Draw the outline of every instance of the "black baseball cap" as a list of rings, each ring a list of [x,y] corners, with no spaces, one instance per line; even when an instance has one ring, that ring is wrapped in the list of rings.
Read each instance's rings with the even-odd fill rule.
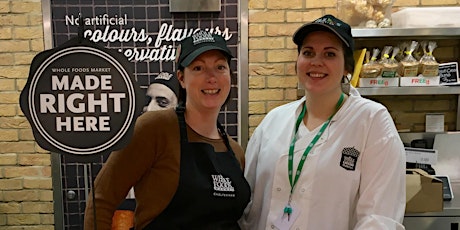
[[[167,72],[160,72],[153,80],[150,84],[156,84],[154,83],[162,84],[166,86],[172,90],[176,96],[177,97],[179,96],[179,92],[180,84],[177,78],[174,74]]]
[[[207,51],[212,50],[219,50],[223,52],[230,60],[233,56],[224,39],[221,35],[213,34],[203,30],[201,30],[182,40],[178,46],[176,50],[176,61],[179,65],[183,67],[187,67],[193,60],[201,54]]]
[[[351,28],[348,24],[333,16],[328,14],[321,17],[317,19],[312,22],[305,24],[296,31],[293,36],[293,41],[299,48],[302,44],[304,39],[309,33],[320,30],[324,30],[332,32],[336,34],[352,52],[354,49],[354,40],[351,32]]]

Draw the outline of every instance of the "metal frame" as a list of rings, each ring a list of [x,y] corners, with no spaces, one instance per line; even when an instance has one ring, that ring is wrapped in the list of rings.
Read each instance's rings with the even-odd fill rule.
[[[238,63],[238,113],[238,139],[241,146],[245,149],[249,138],[248,97],[248,37],[248,0],[239,1],[238,9],[239,13],[238,21],[239,25],[239,30]],[[57,153],[51,153],[51,160],[52,180],[54,207],[54,219],[55,229],[64,229],[64,215],[63,198],[62,188],[61,155]],[[51,13],[51,7],[50,0],[42,0],[43,27],[44,29],[44,46],[45,50],[52,49],[53,47]]]
[[[64,217],[63,215],[64,211],[63,202],[62,187],[61,156],[60,154],[51,152],[51,167],[52,179],[53,195],[54,217],[54,225],[57,230],[64,229]],[[44,39],[44,46],[45,50],[53,48],[52,31],[51,15],[51,11],[50,0],[42,0],[42,7],[43,27],[44,31],[43,35]]]
[[[448,36],[453,36],[457,37],[460,33],[460,27],[428,27],[426,28],[380,28],[376,29],[370,28],[353,28],[352,33],[354,38],[361,38],[396,37],[418,37],[416,38],[425,37],[439,37],[444,38]]]
[[[248,45],[248,0],[239,1],[239,17],[238,21],[240,30],[239,31],[238,68],[238,74],[239,104],[238,103],[239,113],[238,140],[243,149],[246,149],[247,143],[249,139],[249,118],[248,103],[249,97],[248,93],[249,89],[248,78],[249,74]]]
[[[189,0],[185,1],[181,0],[170,0],[169,2],[169,6],[170,12],[220,12],[221,10],[221,0]]]

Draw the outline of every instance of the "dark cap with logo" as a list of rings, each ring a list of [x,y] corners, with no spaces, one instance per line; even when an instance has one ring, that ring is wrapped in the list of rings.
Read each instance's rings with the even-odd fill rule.
[[[156,84],[156,83],[165,85],[166,86],[172,90],[176,96],[177,98],[179,95],[179,91],[180,85],[178,80],[176,76],[171,73],[167,72],[160,72],[154,79],[151,83],[152,84]]]
[[[354,42],[352,34],[350,25],[331,15],[325,15],[322,17],[317,19],[310,23],[305,24],[296,31],[293,36],[293,41],[297,46],[301,46],[305,38],[309,33],[320,30],[324,30],[332,32],[336,34],[352,52],[354,49]]]
[[[231,52],[227,46],[226,42],[222,36],[216,34],[212,34],[206,31],[201,30],[196,33],[182,40],[178,46],[176,52],[176,61],[179,65],[183,67],[187,67],[193,60],[201,54],[207,51],[212,50],[219,50],[221,51],[230,58],[234,57]]]

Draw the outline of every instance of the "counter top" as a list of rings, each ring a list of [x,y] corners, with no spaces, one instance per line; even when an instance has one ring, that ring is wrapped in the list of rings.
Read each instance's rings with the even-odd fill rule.
[[[454,197],[452,200],[448,201],[444,201],[444,208],[443,212],[436,212],[414,213],[407,213],[406,212],[405,217],[421,217],[419,216],[429,217],[442,216],[449,217],[456,216],[456,217],[460,216],[460,182],[451,182],[452,190]]]

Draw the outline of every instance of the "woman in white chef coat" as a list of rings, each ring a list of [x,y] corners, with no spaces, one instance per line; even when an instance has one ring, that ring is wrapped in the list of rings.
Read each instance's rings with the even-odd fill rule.
[[[388,110],[381,104],[361,97],[356,89],[349,86],[346,76],[353,73],[354,67],[353,53],[354,43],[349,25],[331,15],[326,15],[299,28],[292,38],[298,49],[296,71],[300,83],[305,90],[305,96],[298,100],[278,107],[269,112],[254,132],[247,146],[245,175],[252,189],[252,198],[240,223],[243,229],[257,230],[266,229],[310,229],[333,230],[364,229],[404,229],[402,224],[405,208],[405,150]]]

